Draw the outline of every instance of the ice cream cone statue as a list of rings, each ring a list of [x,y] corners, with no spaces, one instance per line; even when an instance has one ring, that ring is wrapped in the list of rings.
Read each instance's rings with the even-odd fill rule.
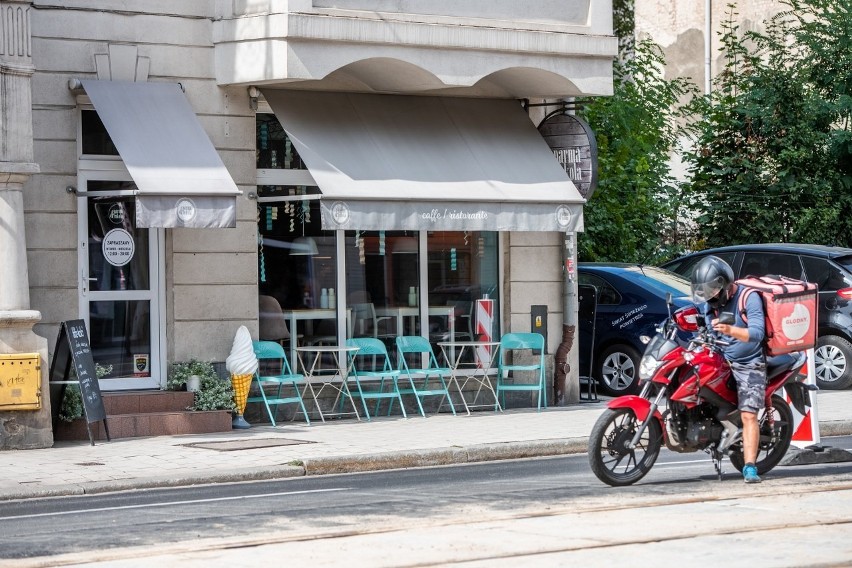
[[[236,333],[230,354],[227,358],[225,364],[227,369],[231,375],[231,380],[234,393],[235,411],[232,427],[236,429],[250,428],[250,424],[243,418],[252,379],[258,368],[258,361],[254,353],[250,334],[246,326],[240,326]]]

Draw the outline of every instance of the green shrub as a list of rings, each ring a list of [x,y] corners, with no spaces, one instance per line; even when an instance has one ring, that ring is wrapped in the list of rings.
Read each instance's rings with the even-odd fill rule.
[[[59,412],[59,419],[66,422],[72,422],[74,419],[82,417],[84,410],[80,389],[78,384],[66,385]],[[112,372],[113,365],[103,366],[96,363],[96,375],[98,379]],[[72,376],[76,379],[76,374],[72,368]]]
[[[216,372],[212,363],[193,359],[187,362],[176,362],[171,364],[166,386],[167,390],[183,390],[190,376],[195,375],[200,377],[200,388],[195,394],[194,404],[187,409],[196,411],[217,410],[233,410],[235,406],[233,397],[233,393],[230,381],[221,379]]]

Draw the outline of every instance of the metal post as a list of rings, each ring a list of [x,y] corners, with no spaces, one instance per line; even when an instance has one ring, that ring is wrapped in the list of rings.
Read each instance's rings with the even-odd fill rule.
[[[562,254],[564,280],[563,285],[563,326],[562,341],[557,349],[554,361],[554,400],[558,406],[579,402],[578,345],[574,342],[578,323],[578,308],[576,270],[576,234],[572,232],[566,232],[564,240]]]

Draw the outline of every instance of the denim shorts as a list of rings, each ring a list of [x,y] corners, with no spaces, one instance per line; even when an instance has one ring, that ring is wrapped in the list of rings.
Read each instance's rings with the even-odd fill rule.
[[[738,401],[738,410],[756,413],[765,407],[766,377],[766,364],[763,360],[747,363],[730,363],[732,373],[737,385]]]

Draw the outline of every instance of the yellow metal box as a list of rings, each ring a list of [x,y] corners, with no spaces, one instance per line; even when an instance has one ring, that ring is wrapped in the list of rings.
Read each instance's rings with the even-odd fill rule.
[[[0,411],[17,410],[37,410],[41,408],[41,386],[40,357],[38,353],[23,353],[21,354],[0,354]]]

